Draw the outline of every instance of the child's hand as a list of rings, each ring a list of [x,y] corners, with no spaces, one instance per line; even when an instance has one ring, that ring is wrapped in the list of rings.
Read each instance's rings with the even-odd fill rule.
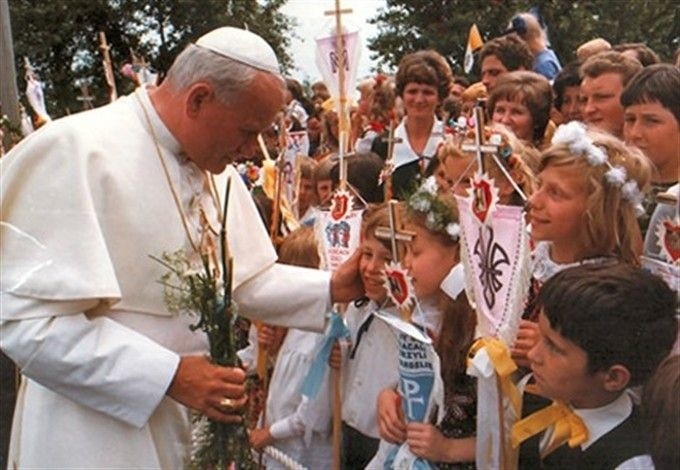
[[[434,425],[428,424],[412,422],[407,425],[407,442],[411,451],[417,456],[433,462],[444,462],[448,460],[448,456],[446,452],[449,442]]]
[[[262,324],[258,329],[258,344],[261,349],[268,352],[272,356],[276,355],[284,339],[287,330],[286,328],[274,326],[266,324]]]
[[[329,366],[334,369],[340,369],[342,365],[342,350],[339,341],[335,340],[331,353],[329,357]]]
[[[393,389],[389,388],[384,390],[379,394],[377,403],[378,409],[378,421],[381,438],[393,444],[400,444],[406,440],[406,425],[401,404],[401,398],[398,393]]]
[[[250,431],[249,435],[250,443],[253,448],[257,450],[261,450],[271,444],[274,440],[270,432],[268,427],[264,428],[257,428]]]
[[[537,323],[525,320],[521,320],[518,332],[517,337],[511,349],[511,356],[518,366],[527,368],[530,367],[530,362],[527,357],[528,352],[538,343],[540,335]]]
[[[275,327],[267,324],[262,324],[257,332],[258,346],[264,350],[269,351],[274,344],[275,340]]]

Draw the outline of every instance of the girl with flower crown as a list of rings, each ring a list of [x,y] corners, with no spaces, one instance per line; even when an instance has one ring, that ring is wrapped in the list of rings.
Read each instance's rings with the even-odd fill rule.
[[[441,361],[441,376],[444,391],[442,419],[435,423],[405,423],[401,410],[397,393],[393,388],[382,391],[379,401],[379,421],[382,440],[393,444],[406,442],[413,454],[436,464],[438,468],[474,468],[476,416],[476,380],[466,374],[466,357],[472,342],[476,323],[474,312],[468,304],[461,281],[456,292],[444,291],[441,285],[459,261],[459,228],[457,207],[451,195],[438,194],[438,188],[434,178],[430,178],[407,200],[406,217],[406,229],[416,234],[408,247],[404,262],[412,278],[416,295],[425,308],[416,310],[413,317],[413,322],[423,327],[434,340],[434,348]]]
[[[529,198],[529,218],[532,238],[536,245],[533,254],[533,277],[532,290],[524,316],[526,320],[535,321],[539,313],[533,304],[541,285],[556,273],[568,267],[586,263],[600,263],[615,259],[638,266],[642,247],[642,239],[637,218],[643,210],[641,203],[651,177],[650,163],[639,150],[628,146],[614,136],[589,129],[579,121],[573,121],[558,128],[553,138],[551,147],[544,151],[540,160],[537,191]],[[536,341],[536,333],[530,322],[523,321],[513,348],[513,358],[521,365],[526,365],[526,354]]]

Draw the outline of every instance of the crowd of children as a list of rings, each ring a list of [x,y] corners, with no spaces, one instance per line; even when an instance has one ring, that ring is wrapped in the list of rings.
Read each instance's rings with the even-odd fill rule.
[[[454,80],[445,59],[434,51],[420,51],[405,55],[394,78],[381,75],[361,82],[361,101],[352,112],[347,171],[338,168],[339,126],[326,89],[318,84],[311,99],[305,98],[298,84],[289,79],[290,100],[281,125],[308,131],[309,151],[300,167],[297,212],[302,227],[287,235],[280,248],[281,261],[319,268],[319,238],[310,226],[326,210],[343,174],[365,207],[361,226],[360,273],[365,295],[343,308],[348,337],[334,342],[321,392],[314,401],[300,395],[300,387],[325,335],[261,326],[252,346],[266,349],[272,365],[265,410],[250,434],[255,449],[273,445],[309,468],[331,468],[332,374],[340,378],[341,468],[385,468],[391,463],[390,448],[403,445],[436,468],[476,468],[477,380],[466,373],[469,351],[476,337],[476,309],[464,290],[460,249],[460,219],[454,195],[466,197],[481,163],[498,190],[498,204],[524,208],[531,241],[531,284],[515,341],[508,346],[519,371],[514,378],[524,393],[519,434],[532,427],[532,414],[551,409],[584,430],[567,444],[553,424],[519,438],[519,468],[680,468],[680,427],[678,347],[678,187],[680,152],[680,68],[663,63],[642,44],[612,46],[605,40],[590,41],[578,49],[578,62],[562,67],[527,15],[513,19],[511,34],[489,41],[480,53],[482,83]],[[385,281],[385,267],[400,260],[410,275],[417,300],[410,321],[431,340],[438,380],[432,400],[441,406],[423,422],[406,422],[399,368],[399,333],[389,319],[401,316]],[[409,238],[401,261],[385,233],[393,217],[384,195],[401,200],[396,211]],[[466,144],[474,143],[475,131],[496,147],[479,158]],[[472,108],[482,104],[488,124],[478,130]],[[391,170],[391,191],[386,191],[383,166]],[[275,468],[280,464],[270,459],[266,468]]]

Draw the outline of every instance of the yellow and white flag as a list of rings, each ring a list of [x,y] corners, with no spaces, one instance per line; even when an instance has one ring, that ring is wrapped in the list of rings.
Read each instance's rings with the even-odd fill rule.
[[[476,24],[473,24],[470,29],[467,45],[464,58],[464,69],[465,73],[469,73],[472,69],[474,61],[473,53],[484,45],[480,34]]]

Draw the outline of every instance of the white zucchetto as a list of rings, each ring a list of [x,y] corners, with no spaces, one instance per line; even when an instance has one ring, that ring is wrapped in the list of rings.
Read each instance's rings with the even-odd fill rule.
[[[231,27],[220,27],[203,35],[196,41],[196,45],[210,50],[218,54],[241,63],[263,71],[278,75],[280,75],[280,69],[278,60],[272,47],[261,37],[247,30]]]

